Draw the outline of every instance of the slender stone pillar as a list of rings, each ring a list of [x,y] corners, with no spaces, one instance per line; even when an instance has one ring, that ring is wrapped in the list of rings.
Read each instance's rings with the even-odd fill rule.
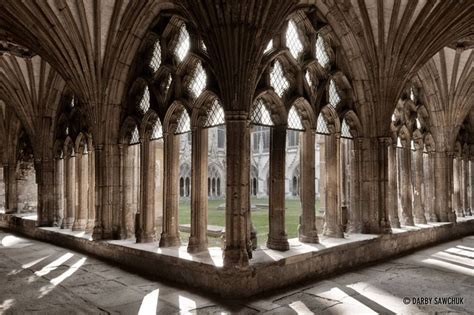
[[[132,238],[135,234],[135,216],[136,212],[135,205],[136,199],[135,192],[135,163],[139,163],[135,157],[135,150],[137,145],[132,146],[125,144],[123,148],[123,163],[122,167],[123,181],[123,208],[121,230],[121,239],[125,239]]]
[[[323,234],[327,236],[340,238],[344,238],[341,222],[340,195],[340,162],[340,134],[330,133],[332,134],[326,136],[326,141],[325,145],[326,153],[325,157],[326,161],[327,174],[326,179],[326,190],[327,210],[325,213],[325,221]]]
[[[65,185],[66,195],[66,217],[64,221],[64,228],[68,229],[72,228],[75,218],[75,183],[76,179],[75,154],[72,148],[70,152],[66,159]]]
[[[103,174],[103,169],[102,162],[104,155],[103,145],[98,144],[94,148],[95,183],[95,219],[92,237],[95,240],[102,239],[104,236],[104,230],[102,206],[104,195],[103,187],[104,183]]]
[[[155,216],[154,200],[155,196],[154,194],[155,190],[155,154],[154,143],[157,141],[152,141],[148,139],[144,139],[141,143],[140,153],[141,165],[140,171],[141,173],[141,206],[137,229],[136,232],[136,243],[147,243],[156,241]]]
[[[208,129],[194,128],[192,135],[192,147],[191,188],[191,231],[187,251],[193,253],[206,250],[208,245],[207,231],[208,219],[208,199],[207,195],[208,189],[208,183],[207,179],[208,175]]]
[[[269,183],[269,231],[267,243],[267,247],[272,249],[284,251],[289,249],[289,244],[287,239],[287,235],[285,231],[285,169],[286,147],[286,126],[276,126],[270,129],[270,160]],[[314,205],[312,211],[314,214]],[[302,219],[300,218],[300,224]]]
[[[325,142],[326,135],[316,135],[316,140],[319,146],[319,171],[320,169],[319,188],[320,197],[319,202],[319,211],[324,215],[326,211],[326,172],[327,174],[326,167],[326,162],[325,155],[326,157]]]
[[[448,186],[448,205],[447,209],[448,221],[451,222],[456,222],[456,213],[453,207],[453,199],[454,195],[453,190],[454,187],[453,182],[453,166],[454,156],[453,152],[448,152],[447,155],[447,168],[446,166],[448,182],[447,184]]]
[[[424,165],[424,176],[423,180],[425,191],[425,202],[424,200],[425,208],[424,206],[426,221],[433,222],[437,222],[437,219],[435,211],[435,195],[434,191],[435,187],[434,164],[434,152],[428,152],[424,160],[425,164]]]
[[[412,212],[412,200],[411,177],[411,157],[410,142],[406,140],[402,140],[402,148],[399,148],[400,152],[400,166],[401,170],[400,179],[401,200],[402,214],[402,224],[408,226],[413,226],[414,222]]]
[[[360,186],[361,161],[362,139],[357,138],[353,140],[352,148],[350,152],[349,158],[350,180],[349,184],[350,196],[349,212],[348,233],[362,233],[362,215],[360,199]]]
[[[250,232],[251,228],[250,213],[250,128],[246,112],[236,112],[238,113],[226,112],[226,154],[226,163],[227,167],[226,178],[226,222],[224,260],[224,267],[244,267],[248,265],[249,259],[252,255],[251,248]]]
[[[74,223],[72,227],[72,231],[80,231],[85,230],[86,224],[87,224],[88,206],[88,156],[86,152],[83,153],[79,152],[76,158],[76,173],[78,177],[78,191],[76,192],[78,195],[78,201],[76,214]]]
[[[94,228],[95,221],[96,215],[96,187],[95,183],[96,179],[95,172],[95,151],[91,148],[89,148],[88,155],[88,201],[87,199],[88,204],[87,207],[88,211],[87,218],[86,233],[92,233]]]
[[[421,139],[418,139],[414,141],[415,150],[412,154],[414,166],[414,176],[412,177],[413,191],[413,204],[414,220],[416,224],[425,224],[427,223],[424,212],[424,207],[422,197],[422,184],[424,180],[423,177],[423,143]]]
[[[64,159],[58,157],[55,161],[55,180],[54,184],[55,202],[55,211],[54,226],[57,227],[63,226],[62,225],[64,217]]]
[[[464,214],[465,216],[469,216],[471,215],[471,211],[469,203],[469,192],[468,194],[469,186],[469,160],[467,154],[465,154],[464,156],[463,154],[462,165],[462,184],[463,182],[462,189],[463,194],[462,197],[462,202]]]
[[[390,226],[393,228],[400,228],[400,223],[398,215],[398,207],[397,168],[397,153],[396,142],[391,141],[390,145],[388,147],[388,180],[387,203]]]
[[[448,186],[447,161],[447,153],[443,152],[435,151],[435,169],[434,173],[435,177],[435,199],[436,203],[435,212],[439,222],[448,222],[448,195],[450,199],[448,191]]]
[[[461,183],[462,179],[461,172],[461,166],[462,162],[460,157],[459,156],[455,156],[453,160],[453,190],[452,203],[453,209],[456,213],[456,215],[460,217],[464,217],[464,214],[462,209],[461,198]]]
[[[16,168],[16,163],[10,163],[5,165],[4,164],[4,168],[5,188],[6,189],[5,196],[6,200],[5,205],[6,213],[9,214],[18,212],[18,195],[17,191]]]
[[[319,239],[317,234],[316,223],[315,202],[316,198],[315,193],[315,131],[309,129],[300,134],[300,197],[302,208],[298,230],[299,234],[299,239],[301,242],[312,243],[318,243]],[[284,163],[282,171],[285,172],[285,166]],[[320,177],[325,176],[322,173]]]
[[[473,215],[474,213],[474,156],[471,155],[469,159],[469,166],[470,172],[469,176],[470,180],[469,186],[471,188],[469,189],[471,194],[470,200],[471,210],[471,215]]]
[[[180,240],[178,222],[179,190],[179,136],[165,131],[164,136],[164,144],[165,148],[164,153],[164,179],[165,183],[164,188],[164,200],[163,223],[163,229],[161,235],[159,246],[162,247],[180,246]]]
[[[35,161],[35,174],[38,192],[38,204],[37,211],[38,215],[37,220],[37,226],[52,226],[54,219],[54,160],[50,159],[39,159]]]

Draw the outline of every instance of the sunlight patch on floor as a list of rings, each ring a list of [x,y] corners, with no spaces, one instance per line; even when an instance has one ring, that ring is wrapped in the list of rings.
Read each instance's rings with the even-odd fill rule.
[[[152,314],[156,314],[158,303],[159,293],[159,289],[156,289],[144,296],[138,313],[140,315]]]

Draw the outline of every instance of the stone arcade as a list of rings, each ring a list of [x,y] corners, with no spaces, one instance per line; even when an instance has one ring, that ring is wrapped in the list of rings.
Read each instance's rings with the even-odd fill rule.
[[[0,201],[5,213],[0,216],[0,226],[37,238],[94,254],[154,276],[171,279],[231,297],[246,296],[366,263],[474,232],[474,100],[473,95],[474,1],[313,1],[309,0],[203,1],[172,0],[36,1],[2,0],[0,6],[0,130],[3,170],[0,174]]]

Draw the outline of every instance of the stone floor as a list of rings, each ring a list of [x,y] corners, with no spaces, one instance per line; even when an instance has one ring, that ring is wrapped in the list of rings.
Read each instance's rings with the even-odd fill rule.
[[[97,313],[148,314],[152,313],[169,314],[179,313],[204,314],[238,313],[249,314],[260,312],[271,314],[308,314],[315,313],[340,314],[403,313],[448,312],[465,313],[474,310],[474,236],[432,247],[404,257],[350,272],[318,282],[304,284],[285,290],[243,301],[228,301],[211,297],[166,283],[151,281],[115,267],[92,257],[45,243],[28,239],[0,230],[0,314],[42,313],[47,314],[86,313]],[[414,298],[432,298],[427,305],[414,305]],[[440,301],[437,297],[458,297],[447,301]],[[402,300],[409,297],[408,305]],[[441,304],[447,302],[456,303],[451,305]]]

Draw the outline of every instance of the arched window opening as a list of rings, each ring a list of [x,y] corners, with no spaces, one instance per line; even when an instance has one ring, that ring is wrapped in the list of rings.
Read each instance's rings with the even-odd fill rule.
[[[129,140],[129,145],[134,145],[140,143],[140,141],[139,132],[137,126],[136,126],[132,129],[131,133],[130,142]]]
[[[329,55],[328,55],[324,38],[320,35],[317,36],[316,45],[316,57],[321,66],[326,67],[329,65],[330,61]]]
[[[332,79],[330,80],[329,91],[329,104],[335,108],[341,102],[341,98],[337,89],[334,79]]]
[[[182,177],[180,177],[180,197],[184,197],[185,195],[184,178]]]
[[[352,139],[353,138],[348,125],[345,118],[344,118],[342,122],[341,129],[341,137],[346,138]]]
[[[218,197],[222,196],[221,195],[221,181],[219,176],[216,181],[216,192]]]
[[[317,128],[316,132],[323,135],[327,135],[330,134],[327,124],[326,120],[321,113],[318,117],[317,122]]]
[[[288,144],[288,149],[290,149],[298,147],[299,143],[299,132],[297,131],[292,130],[288,130],[287,138]]]
[[[272,86],[279,97],[282,97],[286,90],[290,87],[290,83],[289,82],[284,75],[283,69],[281,63],[277,60],[274,65],[272,70],[270,73],[270,85]]]
[[[159,139],[163,137],[163,132],[161,123],[159,119],[156,119],[155,123],[153,125],[152,129],[151,140],[155,140]]]
[[[290,52],[295,59],[297,59],[303,51],[303,45],[299,37],[297,27],[294,21],[290,20],[288,23],[288,26],[286,34],[286,44],[290,51]]]
[[[188,177],[186,177],[185,182],[185,196],[188,197],[190,196],[190,178]]]
[[[175,134],[183,134],[191,131],[190,124],[190,119],[189,115],[185,109],[184,108],[178,121],[176,129]]]
[[[204,124],[204,127],[208,128],[223,125],[225,122],[225,116],[224,111],[220,103],[216,98],[212,103],[211,107],[208,109],[207,114],[206,120]]]
[[[268,109],[268,104],[261,98],[259,98],[254,104],[254,105],[251,112],[250,119],[251,117],[251,122],[256,125],[269,126],[273,126],[274,124],[270,113]]]
[[[304,128],[301,119],[300,115],[295,107],[296,106],[292,106],[289,112],[288,117],[288,128],[291,129],[295,130],[304,131]]]
[[[185,25],[183,24],[180,28],[177,43],[175,50],[175,53],[181,63],[184,60],[188,53],[190,48],[190,37]]]
[[[161,49],[160,42],[161,41],[157,40],[154,45],[154,47],[152,57],[150,64],[151,68],[152,68],[153,72],[156,72],[159,68],[161,65]]]
[[[144,92],[141,100],[139,106],[139,108],[142,114],[146,113],[150,107],[150,95],[148,87],[149,86],[145,86]]]
[[[193,74],[192,78],[189,85],[189,88],[192,94],[195,98],[199,97],[206,87],[207,77],[206,73],[203,67],[202,66],[201,62],[198,62],[194,71]]]

